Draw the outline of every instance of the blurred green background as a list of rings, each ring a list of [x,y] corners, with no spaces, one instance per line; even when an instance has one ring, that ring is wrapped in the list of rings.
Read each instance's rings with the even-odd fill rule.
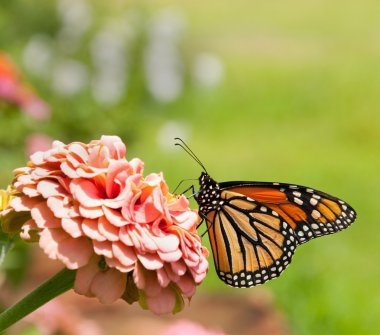
[[[25,165],[25,139],[32,133],[42,133],[65,142],[97,139],[103,134],[116,134],[126,140],[129,158],[137,156],[146,162],[146,172],[163,171],[172,190],[182,178],[197,178],[202,170],[184,152],[173,147],[173,136],[180,136],[186,140],[216,180],[249,180],[290,182],[313,187],[338,196],[350,203],[358,211],[358,221],[349,230],[314,241],[299,248],[292,265],[280,278],[265,285],[273,292],[276,304],[289,321],[292,334],[376,334],[380,329],[380,273],[379,222],[378,213],[380,121],[379,106],[380,78],[380,2],[372,0],[352,1],[258,1],[254,0],[164,1],[54,1],[38,3],[26,0],[2,2],[0,10],[0,46],[18,65],[27,81],[50,106],[52,112],[49,120],[37,121],[22,113],[17,107],[2,106],[0,112],[0,183],[4,188],[10,180],[12,168]],[[233,294],[246,293],[222,285],[212,270],[200,291],[218,290]]]

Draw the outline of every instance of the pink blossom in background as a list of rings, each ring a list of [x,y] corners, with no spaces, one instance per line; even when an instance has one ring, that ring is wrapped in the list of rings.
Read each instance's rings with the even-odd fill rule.
[[[37,120],[42,121],[49,119],[51,111],[49,106],[42,100],[31,92],[26,90],[20,93],[23,93],[19,96],[20,106],[24,113]]]
[[[50,110],[49,106],[34,93],[31,87],[30,87],[23,82],[21,76],[16,67],[7,56],[5,53],[0,52],[0,100],[4,100],[5,102],[17,105],[22,109],[24,113],[37,120],[45,120],[49,118],[50,114]]]
[[[183,308],[184,299],[194,295],[197,285],[203,281],[208,270],[208,252],[202,245],[196,229],[199,220],[197,211],[190,209],[188,201],[184,196],[176,196],[170,193],[162,174],[153,173],[143,177],[143,163],[138,157],[129,161],[125,158],[126,146],[117,136],[104,136],[99,140],[86,144],[75,142],[67,145],[54,140],[51,150],[35,152],[26,167],[15,170],[15,178],[12,187],[21,194],[10,201],[10,206],[13,211],[21,214],[30,213],[29,219],[21,226],[20,235],[24,240],[34,240],[38,237],[40,247],[50,258],[59,260],[69,269],[77,270],[74,290],[78,293],[97,298],[103,303],[110,303],[120,298],[130,303],[138,301],[143,308],[152,310],[156,314],[176,312]],[[4,214],[9,216],[9,209],[5,209]]]
[[[206,329],[202,326],[194,322],[187,320],[180,320],[167,327],[160,335],[226,335],[224,332],[220,331],[210,330]]]
[[[25,144],[25,150],[27,157],[29,157],[34,153],[38,151],[45,151],[51,148],[53,140],[48,136],[44,134],[40,133],[34,133],[29,135],[26,139]]]
[[[85,334],[98,335],[102,335],[103,332],[96,322],[85,318],[81,315],[72,307],[61,302],[60,299],[56,299],[47,303],[26,317],[25,321],[33,323],[42,335],[53,335],[57,334],[68,335],[80,335]]]

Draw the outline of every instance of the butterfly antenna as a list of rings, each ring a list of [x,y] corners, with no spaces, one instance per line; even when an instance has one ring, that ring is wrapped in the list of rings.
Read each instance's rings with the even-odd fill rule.
[[[205,173],[207,173],[207,171],[205,167],[198,157],[195,154],[185,142],[180,138],[177,137],[173,139],[176,140],[180,141],[180,143],[175,143],[175,145],[180,147],[191,157],[201,166]]]

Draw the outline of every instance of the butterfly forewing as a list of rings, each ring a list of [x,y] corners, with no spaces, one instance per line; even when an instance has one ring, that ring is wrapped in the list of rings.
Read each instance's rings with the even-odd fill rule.
[[[282,183],[248,182],[238,182],[234,183],[221,183],[220,187],[256,200],[278,213],[282,218],[288,222],[294,231],[299,242],[303,243],[313,238],[337,232],[350,226],[356,218],[356,214],[352,207],[343,201],[326,193],[310,188],[302,186]]]

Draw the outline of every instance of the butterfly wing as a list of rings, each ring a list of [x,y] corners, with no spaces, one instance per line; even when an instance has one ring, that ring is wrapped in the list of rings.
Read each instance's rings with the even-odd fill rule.
[[[207,213],[206,221],[216,269],[219,277],[227,284],[236,287],[248,287],[264,283],[268,280],[279,276],[291,261],[297,242],[292,227],[275,211],[253,199],[230,190],[224,190],[220,193],[224,203],[219,210],[215,209]]]
[[[320,191],[306,187],[282,183],[250,182],[228,182],[219,184],[221,201],[219,208],[214,208],[206,214],[206,221],[216,269],[219,277],[226,283],[235,287],[248,287],[260,284],[279,276],[284,269],[289,265],[297,245],[316,237],[337,232],[346,228],[352,224],[356,217],[355,211],[344,201]]]
[[[313,238],[337,232],[347,228],[356,220],[356,214],[353,208],[345,202],[335,197],[323,192],[307,187],[296,185],[281,183],[257,182],[229,182],[225,183],[220,183],[220,189],[237,193],[259,202],[273,211],[277,212],[292,228],[299,243],[303,243],[308,241]]]

